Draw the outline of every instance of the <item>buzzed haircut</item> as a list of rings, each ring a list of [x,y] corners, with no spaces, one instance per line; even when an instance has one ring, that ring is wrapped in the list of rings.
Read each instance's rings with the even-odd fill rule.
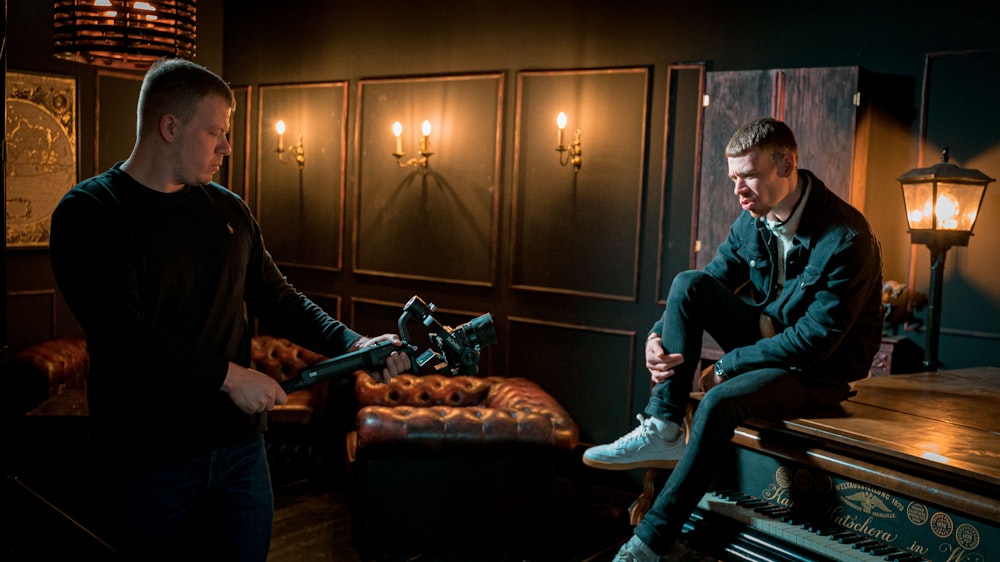
[[[145,75],[139,96],[137,107],[137,132],[140,136],[145,128],[157,126],[160,117],[167,114],[175,115],[182,119],[190,117],[198,103],[203,99],[213,95],[227,101],[231,107],[235,108],[235,98],[229,85],[216,74],[202,66],[184,59],[160,59],[152,64]]]
[[[770,117],[766,117],[749,122],[738,129],[732,136],[725,149],[725,155],[730,158],[744,156],[753,148],[759,147],[762,152],[770,151],[775,160],[779,159],[783,154],[790,153],[797,158],[797,142],[791,129],[783,122]]]

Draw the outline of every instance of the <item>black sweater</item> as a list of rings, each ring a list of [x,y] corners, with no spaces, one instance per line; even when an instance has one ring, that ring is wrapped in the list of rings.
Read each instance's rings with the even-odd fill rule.
[[[248,439],[259,433],[263,424],[259,417],[243,413],[221,389],[229,361],[250,366],[250,316],[261,317],[279,334],[327,356],[341,355],[359,335],[331,317],[287,283],[265,249],[259,226],[241,198],[216,183],[187,187],[178,193],[164,194],[139,184],[117,166],[76,186],[62,200],[53,214],[50,244],[52,265],[58,286],[86,334],[91,361],[88,396],[93,433],[98,444],[125,455],[122,461],[141,464],[176,460]]]

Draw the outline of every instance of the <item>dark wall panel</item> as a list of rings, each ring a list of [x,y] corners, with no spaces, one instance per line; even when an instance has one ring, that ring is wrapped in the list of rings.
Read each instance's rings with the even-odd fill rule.
[[[248,86],[233,86],[233,92],[237,103],[232,115],[229,139],[232,153],[224,162],[223,176],[218,180],[231,190],[239,195],[254,208],[249,200],[250,190],[251,149],[250,138],[252,110],[252,100],[253,88]]]
[[[997,132],[1000,128],[1000,114],[997,110],[996,93],[1000,87],[1000,50],[931,54],[927,60],[927,72],[931,79],[923,106],[924,137],[921,143],[920,166],[931,166],[941,161],[941,151],[948,147],[951,162],[964,168],[977,169],[992,178],[1000,178],[1000,149]],[[989,365],[1000,366],[1000,286],[997,282],[998,246],[1000,239],[1000,184],[994,181],[988,185],[971,240],[967,247],[956,247],[948,252],[945,261],[945,278],[941,306],[941,361],[945,369],[968,366],[970,357],[984,357]],[[918,290],[927,294],[930,276],[930,251],[924,246],[915,247],[913,270]],[[901,193],[898,211],[903,214]],[[923,336],[913,336],[922,344]]]
[[[35,290],[31,291],[11,291],[7,292],[6,320],[7,324],[6,328],[10,347],[15,350],[41,340],[49,338],[55,335],[56,318],[55,291],[47,290]]]
[[[699,166],[702,153],[699,141],[702,132],[703,102],[707,67],[703,64],[681,64],[670,66],[668,73],[664,134],[664,162],[657,253],[657,304],[665,304],[670,285],[676,273],[692,267],[694,230],[695,224],[693,218],[697,210],[694,197],[697,192]]]
[[[759,71],[735,71],[731,72],[708,72],[706,91],[710,105],[705,111],[699,188],[697,196],[698,208],[695,262],[696,268],[701,269],[713,258],[719,245],[725,240],[730,225],[740,213],[740,208],[733,193],[733,186],[728,177],[728,166],[724,147],[739,126],[751,120],[772,115],[774,79],[772,73]]]
[[[116,163],[125,160],[131,154],[136,138],[136,106],[142,82],[142,75],[121,72],[99,71],[96,79],[97,115],[95,150],[95,161],[92,169],[85,163],[83,168],[85,178],[104,172]]]
[[[337,270],[341,268],[346,166],[346,138],[347,82],[328,82],[320,83],[261,86],[259,91],[258,136],[257,214],[268,248],[277,263],[318,269]],[[285,133],[279,136],[275,126],[280,120],[286,125]],[[303,165],[296,161],[296,149],[301,143]]]
[[[479,75],[393,79],[364,80],[359,84],[360,118],[357,123],[358,199],[354,246],[356,271],[390,277],[425,279],[475,285],[494,285],[497,249],[503,74],[492,73]],[[425,166],[399,167],[418,155],[422,141],[421,128],[425,119],[432,126],[424,150],[431,153]],[[399,145],[404,156],[397,158],[392,126],[397,121],[403,127]]]
[[[568,325],[511,316],[507,374],[532,379],[538,383],[564,406],[580,427],[582,441],[586,443],[598,443],[610,441],[621,435],[632,425],[632,397],[635,380],[634,362],[635,332],[588,326]]]
[[[516,122],[511,281],[513,288],[584,295],[619,300],[635,300],[637,287],[638,254],[645,157],[648,84],[648,69],[640,68],[607,70],[530,72],[519,72]],[[576,130],[581,131],[582,168],[575,174],[571,166],[560,166],[556,118],[563,111],[568,119],[563,136],[564,145],[572,144]]]

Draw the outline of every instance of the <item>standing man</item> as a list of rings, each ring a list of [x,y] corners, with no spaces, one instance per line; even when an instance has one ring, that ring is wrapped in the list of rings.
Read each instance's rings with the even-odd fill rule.
[[[354,333],[288,284],[264,246],[259,226],[241,198],[211,180],[231,150],[227,137],[235,99],[226,81],[190,61],[175,59],[156,62],[145,75],[138,101],[136,143],[128,159],[72,188],[53,213],[50,243],[52,266],[59,287],[86,335],[92,365],[87,383],[94,451],[117,494],[109,495],[122,526],[121,544],[129,559],[265,561],[269,547],[273,516],[273,498],[262,433],[266,412],[288,399],[276,380],[250,367],[251,316],[262,319],[280,335],[327,356],[336,356],[380,341],[400,339],[389,334],[370,339]],[[378,376],[386,380],[411,367],[406,353],[395,353]]]
[[[879,345],[882,326],[880,247],[863,215],[835,195],[812,172],[798,169],[796,141],[792,131],[781,121],[765,117],[742,126],[726,146],[729,174],[743,210],[713,260],[701,271],[685,271],[674,279],[662,318],[653,325],[646,342],[646,364],[654,384],[645,411],[648,417],[634,430],[610,444],[595,446],[584,452],[584,464],[614,471],[642,467],[674,468],[668,481],[614,560],[640,562],[659,560],[679,538],[684,523],[712,484],[737,425],[747,417],[780,418],[800,414],[804,409],[835,405],[848,397],[849,382],[865,377]],[[700,387],[707,392],[695,412],[688,437],[683,422],[705,331],[725,349],[725,355],[700,375]]]

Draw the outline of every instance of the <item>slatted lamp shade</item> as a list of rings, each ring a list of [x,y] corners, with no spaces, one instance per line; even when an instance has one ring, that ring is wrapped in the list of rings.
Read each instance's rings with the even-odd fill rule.
[[[59,58],[113,68],[144,70],[159,58],[177,58],[194,59],[196,47],[196,0],[157,0],[143,1],[121,0],[56,0],[54,4],[54,55]]]

